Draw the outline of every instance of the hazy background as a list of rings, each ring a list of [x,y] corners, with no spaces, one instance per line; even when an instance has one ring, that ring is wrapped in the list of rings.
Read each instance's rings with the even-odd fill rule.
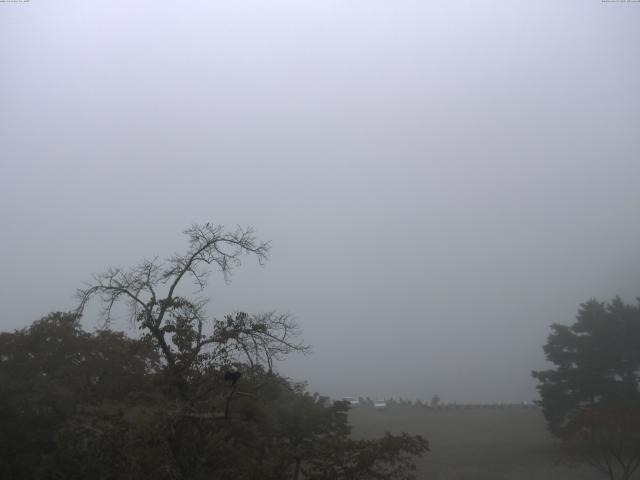
[[[598,0],[463,1],[343,0],[134,2],[33,1],[0,4],[0,330],[19,328],[52,311],[73,308],[72,292],[93,273],[112,265],[128,265],[145,256],[170,254],[187,246],[180,232],[192,222],[254,225],[260,238],[273,240],[272,260],[263,270],[250,261],[236,272],[233,283],[212,282],[210,314],[277,309],[294,313],[315,353],[293,358],[280,367],[285,374],[310,380],[310,389],[333,395],[429,397],[437,392],[445,401],[518,401],[536,396],[531,370],[545,366],[542,348],[551,322],[571,323],[578,303],[594,296],[605,300],[618,293],[631,302],[640,291],[640,3],[602,3]]]

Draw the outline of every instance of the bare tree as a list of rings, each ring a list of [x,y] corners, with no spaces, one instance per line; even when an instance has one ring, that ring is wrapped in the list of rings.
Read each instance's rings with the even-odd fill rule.
[[[160,348],[170,372],[182,374],[204,366],[229,364],[242,358],[252,366],[261,365],[271,371],[274,361],[293,351],[305,352],[309,348],[295,340],[299,332],[297,325],[290,315],[273,312],[253,315],[241,312],[226,316],[224,320],[208,321],[205,309],[208,299],[198,295],[206,288],[212,268],[217,268],[228,282],[233,268],[240,265],[241,256],[254,255],[262,266],[267,259],[270,247],[269,242],[257,241],[252,228],[237,227],[234,231],[228,231],[222,226],[208,223],[204,225],[194,224],[184,232],[189,240],[189,247],[185,254],[176,254],[163,260],[158,257],[143,260],[130,269],[112,268],[103,273],[93,275],[93,280],[77,291],[78,306],[77,313],[81,314],[89,301],[96,297],[101,304],[105,325],[109,327],[114,306],[121,302],[127,303],[130,320]],[[196,285],[197,293],[188,298],[178,293],[182,284],[189,281]]]

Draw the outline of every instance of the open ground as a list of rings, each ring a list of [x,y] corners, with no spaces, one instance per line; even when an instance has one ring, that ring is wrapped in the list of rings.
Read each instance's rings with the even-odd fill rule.
[[[394,407],[379,411],[365,407],[358,407],[351,410],[350,419],[353,425],[353,436],[361,438],[370,438],[382,435],[386,431],[393,433],[405,432],[424,436],[430,442],[431,452],[419,460],[417,478],[423,480],[595,480],[604,478],[590,467],[571,465],[565,462],[559,443],[549,435],[541,410],[516,408],[504,409],[474,409],[434,410],[412,407]]]

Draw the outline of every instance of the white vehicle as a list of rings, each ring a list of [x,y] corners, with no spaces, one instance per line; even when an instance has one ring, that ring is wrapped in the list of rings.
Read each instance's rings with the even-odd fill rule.
[[[373,407],[376,409],[385,409],[387,406],[387,404],[385,400],[375,400],[373,404]]]
[[[347,402],[351,407],[356,407],[360,405],[360,404],[359,400],[354,398],[355,397],[343,397],[343,401]]]

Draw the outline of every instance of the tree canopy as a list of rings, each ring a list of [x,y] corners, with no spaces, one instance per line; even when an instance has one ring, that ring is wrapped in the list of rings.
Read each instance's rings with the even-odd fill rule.
[[[582,459],[613,479],[628,479],[640,465],[640,394],[639,390],[640,368],[640,304],[632,305],[626,304],[619,298],[614,298],[610,303],[604,303],[592,300],[580,305],[576,321],[572,326],[554,324],[544,349],[547,359],[555,366],[550,370],[532,372],[533,376],[540,381],[538,388],[542,399],[541,403],[549,428],[553,435],[566,441]]]
[[[78,292],[79,307],[76,312],[51,314],[26,329],[0,335],[0,477],[15,479],[176,479],[193,480],[219,478],[277,480],[413,479],[414,458],[429,449],[422,436],[388,435],[376,440],[352,440],[345,401],[327,405],[326,398],[308,394],[304,385],[294,383],[278,374],[273,363],[290,353],[308,351],[298,339],[298,326],[289,315],[272,312],[250,314],[236,311],[219,320],[207,317],[205,297],[184,295],[181,283],[191,279],[201,291],[206,287],[210,267],[217,267],[226,278],[244,255],[254,255],[260,263],[267,259],[268,243],[256,241],[252,230],[239,228],[230,233],[220,226],[194,225],[185,231],[190,242],[186,253],[159,260],[157,256],[128,269],[114,268],[96,276]],[[132,338],[108,329],[116,303],[126,301],[131,321],[141,332]],[[103,305],[103,328],[91,333],[82,330],[79,319],[85,307],[95,297]]]

